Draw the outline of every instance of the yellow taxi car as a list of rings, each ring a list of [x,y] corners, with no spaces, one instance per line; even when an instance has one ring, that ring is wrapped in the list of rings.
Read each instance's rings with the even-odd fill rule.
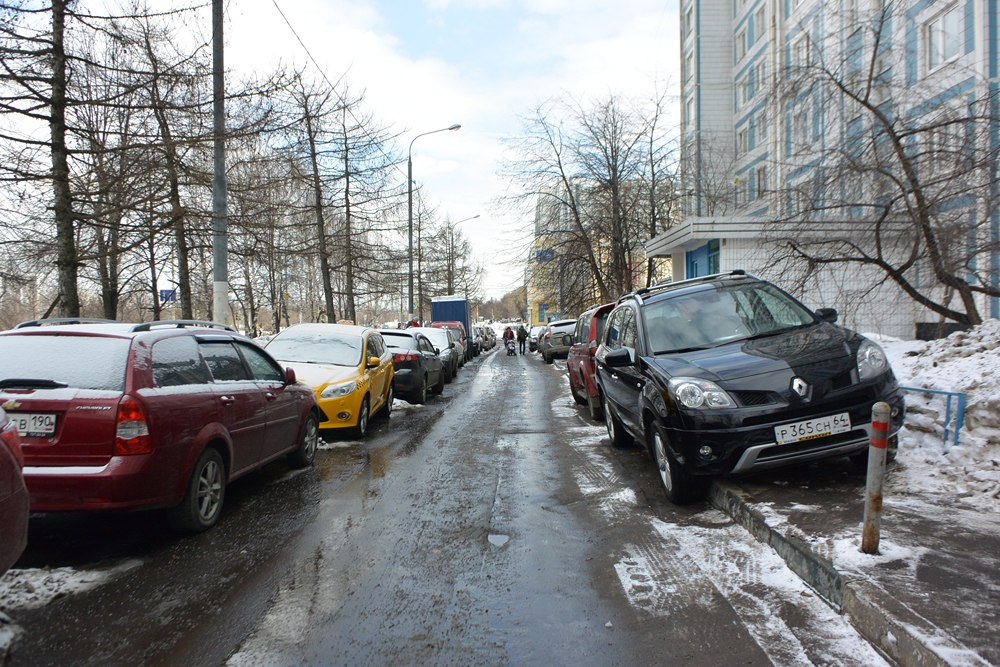
[[[378,331],[367,327],[339,324],[316,323],[294,325],[275,335],[266,345],[267,351],[284,366],[294,369],[297,379],[311,386],[316,394],[321,412],[320,429],[352,429],[355,437],[363,437],[368,429],[371,415],[387,418],[392,410],[394,370],[392,356]]]

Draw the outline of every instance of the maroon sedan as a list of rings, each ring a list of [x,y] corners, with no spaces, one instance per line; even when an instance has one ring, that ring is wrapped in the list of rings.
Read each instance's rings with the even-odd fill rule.
[[[29,496],[22,476],[23,458],[16,426],[7,416],[4,410],[0,407],[0,467],[0,544],[0,576],[18,559],[26,544],[29,508]]]
[[[194,532],[212,527],[220,515],[226,483],[286,454],[292,466],[311,466],[317,449],[320,414],[314,393],[254,342],[219,324],[184,321],[158,322],[135,325],[115,323],[46,326],[44,321],[28,323],[0,335],[0,401],[20,433],[25,462],[23,473],[30,494],[32,511],[107,510],[166,507],[174,529]]]
[[[574,343],[569,352],[567,364],[572,395],[578,404],[588,406],[591,418],[597,421],[604,420],[604,415],[600,395],[596,379],[594,357],[609,314],[616,304],[612,303],[591,307],[578,318],[573,338]]]

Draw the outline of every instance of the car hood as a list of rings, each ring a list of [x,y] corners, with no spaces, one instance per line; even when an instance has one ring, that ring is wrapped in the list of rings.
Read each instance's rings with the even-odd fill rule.
[[[840,359],[843,366],[853,365],[852,341],[858,334],[831,324],[823,323],[807,328],[751,340],[742,340],[713,348],[683,353],[667,354],[648,359],[649,363],[672,377],[688,375],[698,377],[710,376],[718,380],[733,380],[780,371],[803,371],[811,366]]]
[[[328,385],[360,379],[359,368],[333,365],[278,361],[282,366],[291,368],[295,371],[297,380],[305,383],[315,389]]]

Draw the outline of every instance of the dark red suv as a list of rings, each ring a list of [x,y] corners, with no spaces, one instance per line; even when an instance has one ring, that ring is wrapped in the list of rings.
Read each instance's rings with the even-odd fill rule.
[[[88,510],[168,507],[171,526],[184,532],[208,529],[218,520],[227,482],[285,454],[293,466],[308,466],[316,455],[320,415],[314,392],[251,340],[221,325],[206,322],[176,321],[139,324],[108,323],[47,326],[39,320],[0,334],[0,403],[18,428],[25,460],[24,475],[34,511]]]
[[[591,418],[598,422],[605,418],[595,373],[595,363],[594,359],[608,316],[615,304],[611,303],[592,307],[583,313],[578,319],[573,337],[574,343],[569,352],[567,365],[568,369],[571,392],[577,404],[588,406]]]

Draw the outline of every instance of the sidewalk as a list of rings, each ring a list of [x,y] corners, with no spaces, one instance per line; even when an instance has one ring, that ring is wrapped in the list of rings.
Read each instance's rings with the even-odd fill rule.
[[[735,480],[718,480],[711,485],[710,500],[761,541],[770,544],[798,575],[838,610],[877,648],[904,667],[1000,665],[1000,516],[954,504],[942,495],[884,496],[880,556],[868,556],[859,552],[865,481],[864,474],[851,469],[847,462],[835,461],[805,475],[795,469]]]

